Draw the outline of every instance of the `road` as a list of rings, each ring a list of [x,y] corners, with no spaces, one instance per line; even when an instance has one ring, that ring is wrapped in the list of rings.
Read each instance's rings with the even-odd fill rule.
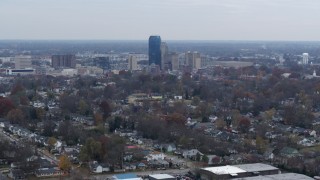
[[[37,149],[38,152],[41,156],[42,157],[46,159],[52,163],[56,164],[57,166],[58,162],[58,161],[55,156],[45,150],[39,149]]]
[[[6,139],[11,142],[14,142],[12,143],[19,141],[17,139],[13,138],[7,134],[6,134],[2,128],[0,128],[0,137],[2,137]]]
[[[176,169],[170,169],[166,170],[156,170],[152,171],[150,170],[146,171],[132,172],[133,173],[137,174],[139,176],[144,176],[154,174],[168,174],[172,175],[185,174],[189,171],[191,170],[189,169],[182,169],[184,170]],[[90,179],[95,180],[104,180],[108,178],[112,178],[115,174],[103,174],[101,175],[92,175],[91,174]],[[126,173],[128,173],[127,171]]]

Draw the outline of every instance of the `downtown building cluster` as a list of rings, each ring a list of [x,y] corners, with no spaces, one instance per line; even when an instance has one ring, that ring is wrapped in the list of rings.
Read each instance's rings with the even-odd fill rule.
[[[132,53],[116,53],[112,52],[106,53],[99,53],[91,52],[72,54],[71,53],[63,54],[44,55],[40,56],[32,55],[22,55],[18,54],[13,57],[2,57],[1,61],[7,65],[2,67],[2,73],[9,75],[42,75],[65,76],[85,75],[96,76],[100,76],[110,72],[112,72],[116,74],[123,70],[128,71],[143,71],[155,74],[170,72],[195,72],[202,68],[210,66],[213,59],[208,56],[203,55],[196,51],[178,52],[170,51],[167,43],[162,41],[160,36],[150,36],[148,44],[148,54],[130,52]]]

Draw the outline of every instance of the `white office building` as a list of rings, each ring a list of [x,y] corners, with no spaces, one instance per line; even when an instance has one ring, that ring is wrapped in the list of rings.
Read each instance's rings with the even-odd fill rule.
[[[128,69],[132,71],[138,70],[138,66],[137,61],[138,63],[136,56],[132,55],[129,55],[128,60]]]
[[[32,60],[31,56],[16,56],[14,59],[15,65],[15,69],[28,69],[32,68]]]
[[[302,59],[302,64],[306,65],[309,64],[309,54],[307,53],[303,53],[302,55],[303,61]]]

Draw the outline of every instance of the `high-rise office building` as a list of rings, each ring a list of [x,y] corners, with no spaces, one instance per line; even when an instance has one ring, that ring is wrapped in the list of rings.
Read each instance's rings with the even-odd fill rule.
[[[111,68],[110,57],[95,57],[93,63],[94,61],[95,66],[102,68],[104,70],[111,70]]]
[[[188,51],[185,55],[186,61],[185,61],[187,66],[188,66],[193,70],[197,70],[201,68],[201,57],[200,53],[196,52],[192,52]]]
[[[132,71],[138,70],[138,67],[137,60],[136,56],[132,55],[129,55],[128,60],[128,69]]]
[[[161,45],[160,50],[161,48],[161,66],[162,70],[167,70],[168,68],[169,61],[168,60],[168,47],[166,42],[162,42]]]
[[[55,68],[75,68],[76,66],[76,62],[75,62],[76,60],[75,55],[53,55],[52,58],[52,67]]]
[[[31,56],[16,56],[14,59],[15,65],[15,69],[27,69],[32,68],[32,61]]]
[[[302,64],[306,64],[305,65],[309,63],[309,54],[307,53],[303,53],[302,58],[303,56],[303,58]]]
[[[149,39],[149,65],[154,64],[159,66],[160,68],[160,70],[162,65],[161,58],[161,37],[159,36],[150,36]]]
[[[173,53],[169,53],[168,56],[168,60],[170,64],[170,69],[173,71],[175,71],[179,69],[179,54],[174,52]]]

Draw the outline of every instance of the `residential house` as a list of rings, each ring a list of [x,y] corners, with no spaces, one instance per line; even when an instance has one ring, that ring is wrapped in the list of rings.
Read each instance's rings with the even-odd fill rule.
[[[164,160],[165,156],[164,153],[156,152],[152,152],[154,153],[150,153],[150,154],[146,156],[147,161],[156,160],[160,160],[158,159],[163,160]]]
[[[63,171],[62,171],[58,168],[41,168],[35,171],[35,176],[38,177],[49,177],[60,176],[64,174]]]
[[[240,154],[232,154],[229,156],[225,156],[223,157],[225,162],[229,164],[238,164],[243,162],[244,160],[243,156]]]
[[[174,152],[176,150],[176,146],[173,144],[163,144],[162,146],[161,144],[161,149],[165,150],[165,152]]]
[[[123,159],[125,162],[129,162],[132,161],[133,157],[133,153],[131,152],[126,152],[123,157]]]
[[[220,156],[214,155],[207,155],[208,159],[208,165],[220,165],[223,161],[223,160]]]
[[[184,167],[186,166],[186,162],[184,160],[176,158],[172,158],[168,159],[165,159],[169,162],[169,166],[170,164],[172,168],[179,168]]]
[[[79,162],[78,158],[80,151],[80,147],[66,147],[64,146],[60,149],[62,149],[62,153],[60,154],[64,154],[67,155],[69,159],[70,159],[72,163],[77,164]]]
[[[311,130],[308,132],[309,136],[316,138],[317,136],[317,132],[315,130]]]
[[[140,162],[136,164],[137,169],[145,169],[147,166],[145,163],[141,162]]]
[[[306,130],[306,129],[299,127],[294,128],[292,131],[294,134],[300,135],[304,135],[304,134]]]
[[[195,160],[198,158],[196,157],[200,155],[200,158],[201,160],[204,154],[199,151],[200,150],[194,149],[190,149],[192,150],[187,150],[183,151],[182,155],[184,158],[193,159],[191,160]]]
[[[318,140],[317,139],[312,137],[313,138],[305,138],[298,142],[298,144],[303,146],[308,147],[315,146],[318,142],[317,143]]]
[[[149,139],[144,139],[142,140],[145,147],[152,147],[154,143],[153,144],[153,140]]]
[[[263,155],[264,159],[270,161],[272,161],[275,157],[274,152],[273,154],[274,149],[270,148],[271,149],[267,149]]]
[[[137,135],[137,132],[136,131],[128,130],[115,130],[115,133],[118,134],[120,135],[118,136],[125,137],[132,137]]]
[[[174,154],[178,156],[182,156],[183,154],[183,150],[179,149],[178,149],[174,151]]]
[[[154,168],[168,168],[169,166],[169,162],[165,161],[167,160],[158,159],[154,159],[156,160],[152,160],[148,161],[148,163],[149,167]]]
[[[143,144],[143,141],[137,137],[131,137],[129,138],[130,142],[131,142],[141,145],[139,144]]]
[[[181,96],[174,96],[174,99],[177,100],[182,100],[184,98]]]
[[[0,156],[0,165],[9,165],[10,163],[10,162],[9,158],[2,159]]]
[[[214,124],[210,122],[206,122],[208,123],[198,123],[193,126],[193,129],[201,131],[204,131],[208,129],[213,129],[214,128]]]
[[[214,115],[210,115],[209,117],[209,121],[213,123],[218,119],[218,117]]]
[[[110,170],[110,166],[107,164],[102,164],[101,162],[101,164],[95,161],[91,162],[89,164],[90,171],[93,173],[98,173],[109,172]]]
[[[56,165],[52,163],[48,160],[42,157],[37,157],[37,159],[32,160],[37,163],[37,165],[38,163],[40,167],[38,168],[58,168],[57,165]]]
[[[125,163],[124,165],[123,163],[123,169],[125,169],[127,171],[136,170],[137,168],[138,167],[134,164],[129,163]]]
[[[227,148],[228,152],[228,153],[233,154],[238,154],[238,151],[235,149],[231,148]]]
[[[4,128],[5,126],[5,122],[6,120],[2,118],[0,118],[0,128]]]

